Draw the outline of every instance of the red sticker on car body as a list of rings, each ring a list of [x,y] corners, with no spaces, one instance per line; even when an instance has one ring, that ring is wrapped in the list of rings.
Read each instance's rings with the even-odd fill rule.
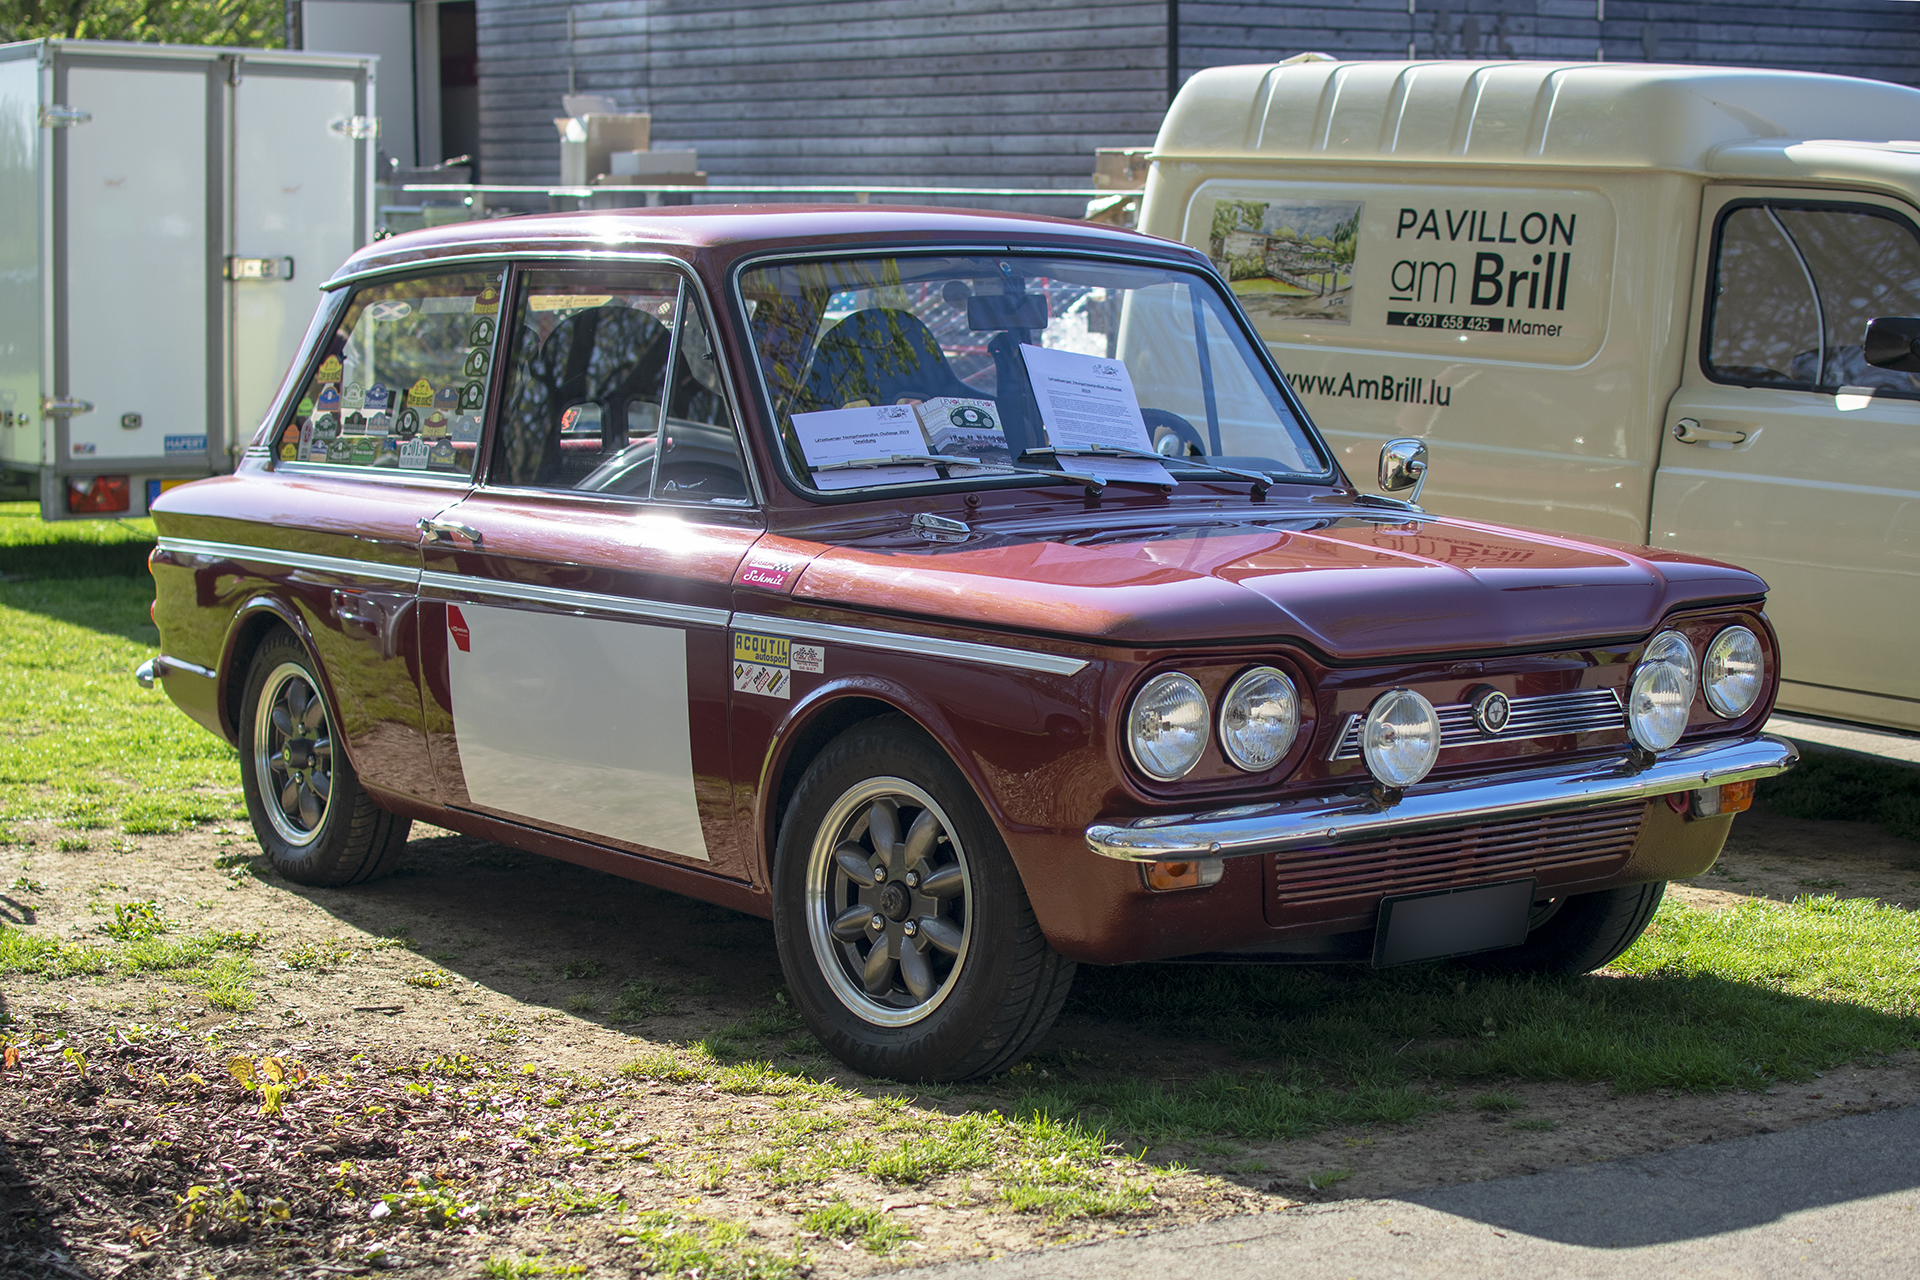
[[[449,605],[447,609],[448,630],[460,652],[470,652],[470,633],[468,625],[461,611],[457,606]]]
[[[752,587],[775,592],[788,592],[814,556],[811,550],[793,550],[768,546],[763,543],[752,549],[743,560],[734,580],[736,586]]]

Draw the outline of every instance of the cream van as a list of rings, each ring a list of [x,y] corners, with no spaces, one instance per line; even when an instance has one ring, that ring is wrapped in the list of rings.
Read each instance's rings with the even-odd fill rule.
[[[1920,731],[1920,378],[1909,345],[1920,324],[1878,326],[1874,365],[1862,350],[1869,320],[1920,314],[1920,141],[1875,141],[1920,134],[1920,91],[1867,80],[1755,70],[1621,64],[1337,62],[1311,55],[1285,64],[1203,70],[1182,88],[1159,133],[1141,210],[1141,228],[1209,250],[1352,475],[1368,475],[1386,438],[1420,436],[1434,447],[1424,503],[1435,510],[1718,557],[1763,574],[1783,646],[1782,707]]]

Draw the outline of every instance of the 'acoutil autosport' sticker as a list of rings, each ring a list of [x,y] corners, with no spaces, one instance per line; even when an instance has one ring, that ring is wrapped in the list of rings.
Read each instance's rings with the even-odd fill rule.
[[[823,646],[795,643],[783,637],[736,631],[733,635],[733,691],[788,699],[791,695],[791,676],[794,671],[818,674],[824,672],[825,651]]]

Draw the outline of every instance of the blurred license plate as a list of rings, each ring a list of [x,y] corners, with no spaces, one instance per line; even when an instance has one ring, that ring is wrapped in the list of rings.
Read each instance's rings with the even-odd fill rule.
[[[1385,898],[1380,906],[1373,960],[1375,968],[1468,954],[1518,945],[1525,941],[1537,882],[1532,878],[1490,885]]]

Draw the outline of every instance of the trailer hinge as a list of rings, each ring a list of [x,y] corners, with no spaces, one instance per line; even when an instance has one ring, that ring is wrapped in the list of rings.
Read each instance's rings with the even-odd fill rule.
[[[92,402],[77,399],[61,397],[42,398],[41,409],[42,417],[63,416],[70,416],[92,412],[95,406]]]
[[[228,54],[221,57],[221,61],[226,64],[226,81],[229,86],[239,86],[242,81],[241,65],[243,56],[235,54]]]
[[[369,116],[355,115],[331,122],[328,127],[334,132],[355,140],[363,140],[376,137],[378,133],[378,118]]]
[[[269,280],[287,281],[294,278],[295,262],[292,256],[259,258],[233,256],[226,259],[224,277],[230,281]]]
[[[68,127],[88,122],[92,119],[91,113],[87,110],[60,105],[49,105],[42,108],[40,122],[43,127],[55,128]]]

